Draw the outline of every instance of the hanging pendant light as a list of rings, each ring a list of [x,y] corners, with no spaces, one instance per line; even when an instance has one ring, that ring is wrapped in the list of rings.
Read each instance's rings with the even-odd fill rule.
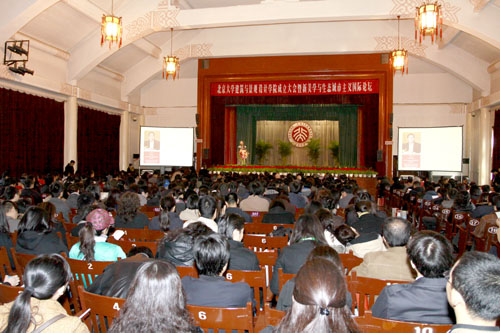
[[[394,76],[397,71],[401,71],[402,76],[406,70],[406,74],[408,74],[408,53],[406,49],[401,48],[400,43],[400,16],[398,16],[398,47],[397,49],[392,51],[390,58],[390,63],[392,67],[393,73]]]
[[[434,43],[434,39],[440,37],[438,38],[442,39],[442,26],[443,22],[441,12],[441,4],[440,6],[437,1],[434,3],[425,3],[420,6],[416,8],[415,27],[415,40],[417,40],[417,34],[420,45],[425,36],[431,35],[432,44]]]
[[[113,43],[117,43],[119,49],[122,44],[122,17],[114,16],[114,4],[112,0],[112,6],[111,15],[107,15],[103,14],[102,18],[101,31],[101,47],[105,41],[109,43],[109,47],[110,49]]]
[[[173,28],[171,28],[171,51],[169,56],[165,57],[164,56],[163,66],[162,77],[166,78],[167,80],[169,75],[172,75],[173,80],[175,80],[178,75],[178,74],[180,67],[179,58],[173,55]]]

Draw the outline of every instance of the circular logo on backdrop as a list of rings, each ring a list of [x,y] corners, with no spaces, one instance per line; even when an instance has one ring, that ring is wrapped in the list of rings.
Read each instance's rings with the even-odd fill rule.
[[[307,146],[309,142],[313,137],[313,133],[312,129],[310,125],[304,122],[296,122],[289,127],[288,134],[288,139],[294,146],[299,147],[303,147]]]

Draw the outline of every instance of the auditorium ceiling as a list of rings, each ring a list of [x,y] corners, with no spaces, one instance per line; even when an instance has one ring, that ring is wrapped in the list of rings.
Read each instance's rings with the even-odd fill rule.
[[[337,54],[387,52],[396,47],[398,30],[396,16],[401,15],[401,42],[410,52],[409,73],[449,73],[464,81],[483,96],[490,95],[491,78],[488,69],[500,67],[500,0],[442,0],[444,21],[443,39],[433,45],[428,37],[420,45],[414,38],[414,8],[423,1],[409,0],[352,0],[346,1],[262,0],[114,0],[114,14],[123,18],[123,47],[100,47],[101,14],[111,12],[111,0],[18,0],[0,2],[0,40],[29,39],[32,46],[64,60],[66,83],[75,85],[91,73],[97,71],[110,73],[120,82],[120,93],[123,101],[150,81],[161,79],[162,58],[170,53],[170,27],[174,28],[173,53],[181,58],[182,78],[197,78],[197,58],[284,55]]]

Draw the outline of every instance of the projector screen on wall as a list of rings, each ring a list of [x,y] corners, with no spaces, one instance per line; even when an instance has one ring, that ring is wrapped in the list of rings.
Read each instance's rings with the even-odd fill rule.
[[[141,127],[140,134],[140,166],[193,166],[194,135],[194,128],[142,127]]]
[[[427,127],[425,128],[398,128],[398,169],[401,171],[441,171],[462,172],[462,161],[463,127]]]

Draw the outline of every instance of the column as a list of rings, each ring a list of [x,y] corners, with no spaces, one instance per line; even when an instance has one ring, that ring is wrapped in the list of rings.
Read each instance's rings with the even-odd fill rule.
[[[479,172],[478,183],[479,185],[490,184],[491,159],[491,142],[492,130],[490,113],[488,108],[481,108],[479,114],[480,119],[479,124],[479,155],[478,166]]]
[[[473,169],[473,165],[474,161],[472,154],[473,138],[473,120],[472,113],[466,111],[466,119],[464,129],[464,135],[465,137],[463,154],[464,158],[469,158],[469,165],[463,165],[463,172],[471,179]]]
[[[120,132],[120,145],[119,160],[119,164],[120,170],[126,170],[128,166],[130,157],[129,154],[129,111],[124,109],[121,115]]]
[[[69,96],[65,102],[64,107],[65,114],[64,135],[64,164],[62,168],[73,159],[76,163],[75,168],[76,171],[78,168],[77,143],[78,119],[78,113],[77,96]]]

